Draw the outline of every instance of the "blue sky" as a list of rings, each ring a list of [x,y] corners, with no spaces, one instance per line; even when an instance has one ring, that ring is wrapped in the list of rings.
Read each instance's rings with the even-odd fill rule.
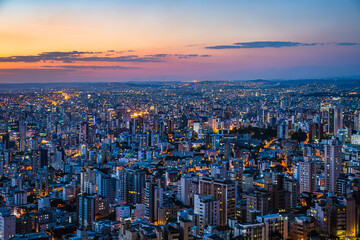
[[[120,1],[110,0],[100,1],[90,0],[64,1],[26,0],[0,0],[0,82],[57,81],[125,81],[148,80],[183,80],[196,79],[201,80],[262,78],[267,79],[356,76],[360,75],[360,1],[356,0],[279,1],[261,0],[254,1],[232,0],[225,1],[211,0],[124,0]],[[72,55],[71,60],[42,58],[41,56],[60,52],[65,54],[83,52],[79,55]],[[161,57],[152,61],[139,61],[150,56]],[[22,59],[39,59],[30,62]],[[30,71],[33,77],[28,78]]]

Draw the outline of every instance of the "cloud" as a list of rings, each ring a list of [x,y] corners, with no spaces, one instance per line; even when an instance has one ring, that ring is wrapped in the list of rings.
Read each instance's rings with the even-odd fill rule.
[[[145,55],[148,57],[156,57],[160,58],[169,57],[169,58],[174,57],[180,59],[192,58],[199,57],[211,57],[211,55],[206,55],[190,54],[156,54],[154,55]]]
[[[102,52],[87,52],[71,51],[69,52],[45,52],[37,55],[19,56],[4,57],[0,57],[0,62],[25,62],[29,63],[38,62],[49,62],[47,61],[68,63],[77,62],[162,62],[162,60],[157,57],[140,57],[137,55],[132,55],[113,57],[105,56],[101,56]]]
[[[259,48],[275,48],[288,47],[309,46],[314,46],[320,44],[318,43],[303,43],[299,42],[281,41],[255,41],[253,42],[244,42],[234,43],[231,45],[224,45],[208,46],[204,48],[209,49],[240,49]]]
[[[299,42],[283,41],[256,41],[252,42],[242,42],[234,43],[230,45],[222,45],[208,46],[204,48],[209,49],[241,49],[262,48],[276,48],[289,47],[310,46],[319,46],[328,45],[347,46],[356,46],[360,45],[360,43],[352,42],[329,43],[303,43]]]
[[[171,55],[167,54],[153,54],[151,55],[145,55],[148,57],[163,58]]]
[[[88,65],[84,66],[74,65],[70,65],[54,66],[44,65],[46,66],[41,66],[47,68],[64,69],[75,69],[73,70],[80,69],[98,70],[101,69],[107,69],[112,70],[110,69],[119,70],[126,70],[135,69],[139,69],[138,67],[134,67],[116,66],[92,66]]]
[[[121,52],[117,52],[114,50],[108,50],[104,52],[86,52],[82,51],[54,52],[46,52],[35,55],[20,56],[0,57],[0,62],[24,62],[28,63],[43,62],[61,62],[65,63],[84,62],[138,62],[142,63],[153,62],[166,62],[167,58],[176,57],[180,59],[186,58],[197,57],[208,57],[211,55],[203,55],[199,56],[198,54],[155,54],[142,56],[134,55],[116,56],[116,54],[120,54],[126,52],[133,52],[133,50],[129,50]]]
[[[192,58],[199,57],[211,57],[211,55],[207,55],[206,53],[206,55],[190,54],[175,54],[174,56],[178,57],[180,59]]]
[[[18,56],[4,57],[0,57],[0,62],[25,62],[32,63],[30,62],[50,61],[68,61],[71,59],[78,58],[82,55],[89,54],[96,54],[96,52],[84,52],[74,51],[71,51],[67,52],[46,52],[36,55]]]
[[[360,45],[360,43],[352,42],[339,42],[341,43],[337,43],[336,45],[341,46],[355,46]]]
[[[197,54],[174,54],[174,56],[179,58],[180,59],[192,58],[200,56]]]
[[[72,62],[143,62],[141,63],[148,62],[164,62],[158,57],[140,57],[137,55],[127,55],[129,56],[109,57],[101,57],[97,56],[91,57],[85,57],[73,58],[69,59],[71,63]],[[62,62],[68,62],[66,59]]]
[[[126,53],[135,52],[135,50],[126,50],[120,51],[111,50],[107,51],[110,52],[120,54]]]

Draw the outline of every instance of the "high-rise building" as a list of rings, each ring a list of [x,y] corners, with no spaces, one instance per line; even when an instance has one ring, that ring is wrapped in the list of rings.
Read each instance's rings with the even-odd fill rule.
[[[178,199],[186,206],[190,206],[192,203],[192,178],[188,176],[182,176],[178,184]]]
[[[86,142],[87,138],[87,124],[84,122],[80,124],[79,127],[79,143],[81,143]]]
[[[95,201],[96,195],[91,195],[81,194],[78,196],[77,207],[77,213],[79,226],[83,227],[85,229],[91,229],[92,225],[92,221],[96,220],[95,219]]]
[[[346,206],[345,211],[346,209],[346,236],[353,237],[355,237],[357,234],[359,229],[357,228],[359,227],[357,223],[359,216],[357,216],[357,212],[356,199],[353,197],[348,197],[344,199],[344,202]]]
[[[76,196],[76,186],[74,181],[69,184],[63,187],[62,195],[62,199],[65,201],[69,201],[75,198]]]
[[[258,191],[258,192],[245,195],[246,201],[246,217],[248,222],[250,222],[254,221],[254,215],[264,215],[268,214],[270,210],[273,206],[271,193],[266,191]]]
[[[265,223],[255,222],[253,223],[247,223],[239,224],[235,229],[235,236],[243,236],[246,240],[246,238],[251,236],[251,240],[261,240],[265,239],[265,236],[263,236],[265,227]]]
[[[50,206],[50,197],[48,196],[44,196],[46,197],[39,198],[38,201],[38,210],[43,209],[49,208]]]
[[[216,129],[217,125],[216,127],[217,121],[217,119],[215,118],[209,118],[208,120],[208,124],[213,130]]]
[[[338,134],[339,129],[342,129],[343,127],[343,111],[342,107],[338,106],[335,108],[334,125],[334,134]]]
[[[163,204],[163,194],[164,196],[163,189],[160,187],[156,186],[154,189],[154,200],[153,198],[154,206],[154,221],[158,221],[159,217],[159,209],[162,208]]]
[[[153,182],[149,181],[146,182],[145,193],[145,214],[149,220],[151,222],[155,222],[157,217],[155,214],[155,189],[157,186],[157,184]]]
[[[52,163],[52,167],[57,170],[61,170],[63,167],[63,151],[59,150],[58,151],[57,150],[55,154],[54,161]]]
[[[285,178],[283,182],[283,186],[284,190],[290,193],[290,207],[292,208],[296,207],[297,203],[298,193],[299,183],[295,180],[297,179],[289,178]]]
[[[334,125],[335,121],[335,110],[332,106],[330,109],[329,107],[328,116],[328,121],[327,119],[328,125],[328,132],[333,134],[335,133],[335,129]]]
[[[316,219],[317,227],[319,230],[329,236],[331,235],[334,236],[344,237],[346,233],[347,224],[349,226],[354,226],[349,222],[347,223],[347,217],[349,221],[350,219],[350,215],[347,216],[347,210],[347,205],[346,201],[340,201],[335,197],[326,197],[328,198],[319,199],[315,204],[313,211],[316,212],[315,219]],[[355,208],[353,208],[349,213],[353,213]]]
[[[4,211],[0,211],[0,240],[6,240],[12,237],[16,234],[16,228],[15,230],[16,224],[16,216],[12,215],[11,215],[10,211],[6,210],[2,210]]]
[[[282,123],[278,125],[277,130],[277,136],[278,138],[287,139],[289,138],[289,126],[290,124],[291,126],[291,122],[289,125],[289,122],[287,121],[283,121]]]
[[[41,148],[35,152],[32,161],[32,167],[34,171],[36,171],[43,167],[48,166],[48,150],[43,148]]]
[[[122,219],[129,218],[131,217],[130,206],[117,206],[115,209],[116,215],[116,219],[117,221],[121,221]]]
[[[15,202],[15,205],[26,205],[27,203],[27,194],[26,192],[22,190],[23,191],[16,191],[14,194],[15,200],[14,198]]]
[[[323,125],[320,123],[311,123],[309,127],[309,141],[312,142],[316,140],[319,140],[323,138]]]
[[[343,111],[342,107],[338,106],[334,107],[329,108],[328,117],[328,132],[334,134],[335,136],[338,132],[338,130],[343,128]]]
[[[198,222],[198,230],[200,234],[203,234],[206,226],[218,226],[220,223],[220,201],[215,199],[214,196],[210,195],[206,196],[202,196],[198,194],[194,194],[194,213],[199,215]]]
[[[135,169],[125,168],[119,171],[118,172],[118,176],[117,176],[120,181],[120,190],[119,192],[122,199],[128,203],[136,204],[137,203],[142,203],[143,195],[143,190],[145,186],[145,173],[146,172]]]
[[[354,221],[354,223],[347,223],[351,230],[347,231],[350,232],[354,235],[352,236],[358,236],[360,232],[360,187],[358,186],[354,186],[353,189],[352,197],[354,200],[354,202],[348,202],[352,205],[354,204],[355,209],[352,210],[353,213],[352,213],[350,218],[347,219]]]
[[[98,183],[97,185],[98,191],[97,191],[99,195],[106,196],[110,198],[110,200],[114,200],[116,195],[116,179],[109,176],[101,176],[101,180],[99,181],[100,185]]]
[[[80,180],[81,190],[82,192],[86,192],[86,185],[87,183],[96,184],[96,171],[94,169],[88,168],[86,170],[80,173]]]
[[[295,240],[308,240],[310,231],[314,229],[314,224],[308,217],[304,216],[296,216],[290,223],[290,239]]]
[[[265,224],[264,229],[263,239],[272,239],[270,238],[273,233],[277,232],[282,235],[283,240],[284,239],[288,239],[288,218],[283,216],[279,214],[272,214],[268,215],[260,216],[257,217],[257,221]]]
[[[108,198],[94,194],[87,194],[83,193],[78,195],[77,202],[77,213],[79,226],[85,229],[91,229],[93,221],[97,219],[98,218],[106,217],[109,213],[109,198]]]
[[[229,219],[235,219],[235,210],[236,198],[235,200],[236,192],[236,185],[234,181],[228,180],[210,178],[206,177],[202,177],[199,181],[199,194],[204,196],[209,195],[213,195],[215,199],[220,201],[220,226],[227,226]]]
[[[324,170],[325,176],[325,190],[333,192],[336,192],[336,183],[341,171],[341,152],[342,144],[340,144],[337,140],[333,139],[328,142],[330,143],[325,145],[325,172]]]
[[[199,121],[195,121],[193,124],[193,128],[194,132],[198,133],[200,128],[201,124]]]
[[[354,130],[358,132],[360,131],[360,113],[356,115],[355,114],[354,121]]]
[[[253,188],[254,176],[250,174],[244,174],[242,177],[242,189],[244,192],[248,192]]]
[[[305,157],[305,161],[299,163],[300,169],[300,193],[307,192],[311,193],[315,191],[316,191],[316,163],[312,161],[310,157]]]

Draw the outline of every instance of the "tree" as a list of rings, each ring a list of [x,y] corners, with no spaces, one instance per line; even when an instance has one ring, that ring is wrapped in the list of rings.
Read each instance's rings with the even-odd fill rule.
[[[291,139],[296,140],[300,143],[301,142],[305,141],[307,138],[307,134],[303,131],[301,129],[297,132],[295,132],[291,135]]]

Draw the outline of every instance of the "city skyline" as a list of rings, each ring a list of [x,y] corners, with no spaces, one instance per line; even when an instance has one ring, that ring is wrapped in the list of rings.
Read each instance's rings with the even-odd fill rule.
[[[255,240],[281,239],[286,240],[351,239],[359,238],[360,228],[360,97],[359,80],[352,79],[342,80],[326,80],[260,81],[194,81],[145,83],[1,84],[0,92],[0,240],[100,239],[125,240],[167,240],[171,239],[188,240],[239,240],[251,238]]]
[[[337,240],[360,239],[360,0],[304,0],[300,1],[278,0],[105,0],[101,1],[91,0],[0,0],[0,240],[298,240]]]
[[[10,1],[2,0],[0,4],[0,20],[4,23],[0,27],[0,83],[63,82],[96,82],[216,80],[287,79],[349,77],[359,78],[360,74],[360,3],[354,0],[340,1],[260,1],[256,2],[244,1],[159,1],[70,1],[53,2],[45,1]]]

